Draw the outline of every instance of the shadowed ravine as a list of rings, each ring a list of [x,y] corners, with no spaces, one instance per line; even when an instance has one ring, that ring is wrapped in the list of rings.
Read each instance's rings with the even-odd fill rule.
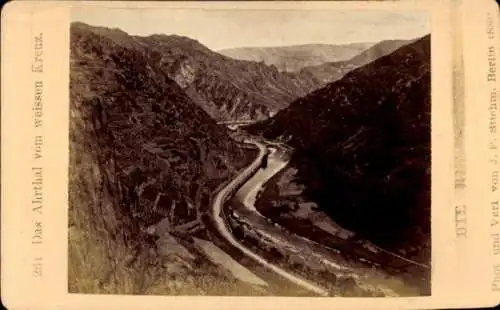
[[[289,231],[260,213],[255,206],[257,197],[269,180],[287,166],[289,154],[277,146],[270,146],[272,142],[266,141],[266,145],[258,141],[247,140],[246,143],[255,144],[259,149],[259,154],[251,165],[249,166],[219,193],[213,205],[213,214],[217,223],[217,227],[222,236],[232,245],[243,251],[246,255],[275,273],[300,286],[322,296],[332,295],[328,290],[313,284],[296,275],[293,269],[281,268],[261,256],[254,250],[248,248],[234,236],[231,224],[227,222],[228,216],[222,213],[231,213],[236,211],[239,215],[239,221],[247,223],[258,233],[272,242],[276,248],[280,248],[281,252],[289,252],[293,256],[294,251],[307,251],[309,257],[316,259],[334,273],[341,274],[346,274],[356,279],[365,278],[368,283],[373,278],[385,274],[381,269],[379,275],[370,275],[364,268],[360,268],[355,264],[367,265],[374,269],[377,264],[358,256],[354,264],[332,255],[335,251],[326,248],[322,245]],[[373,245],[377,250],[414,265],[427,268],[426,266],[389,252]],[[240,202],[244,209],[235,208],[231,209],[232,204],[227,204],[226,208],[222,210],[225,201],[229,201],[233,191],[235,200]],[[384,290],[386,295],[400,296],[399,292],[393,290],[391,286],[378,285]],[[267,165],[262,168],[262,160],[267,151],[269,155]],[[352,246],[361,247],[361,244]],[[316,282],[318,279],[313,278],[312,280]]]

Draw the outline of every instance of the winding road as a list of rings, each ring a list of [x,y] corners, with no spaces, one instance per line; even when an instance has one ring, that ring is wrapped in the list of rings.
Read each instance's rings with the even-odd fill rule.
[[[236,240],[228,228],[224,220],[222,212],[224,204],[227,200],[227,198],[234,194],[237,189],[253,175],[260,166],[263,158],[267,151],[267,147],[258,141],[245,140],[245,143],[252,144],[258,147],[259,153],[255,160],[237,176],[220,191],[217,193],[212,206],[212,214],[219,232],[223,238],[233,246],[237,248],[247,256],[254,260],[263,266],[271,270],[290,281],[321,296],[327,296],[329,295],[328,291],[297,276],[292,274],[268,261],[246,247]]]

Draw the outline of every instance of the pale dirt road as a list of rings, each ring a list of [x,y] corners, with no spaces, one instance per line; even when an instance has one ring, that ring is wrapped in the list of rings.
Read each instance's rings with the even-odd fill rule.
[[[321,296],[329,296],[328,291],[299,277],[298,277],[279,267],[271,263],[238,242],[231,233],[226,224],[223,217],[222,210],[224,203],[228,197],[234,194],[234,190],[254,174],[256,169],[260,166],[263,157],[267,151],[267,148],[261,143],[254,141],[247,140],[245,143],[254,144],[259,148],[259,153],[256,159],[241,173],[237,176],[225,187],[217,193],[212,206],[212,213],[218,230],[222,237],[233,246],[237,248],[246,255],[265,267],[271,270],[290,281]]]

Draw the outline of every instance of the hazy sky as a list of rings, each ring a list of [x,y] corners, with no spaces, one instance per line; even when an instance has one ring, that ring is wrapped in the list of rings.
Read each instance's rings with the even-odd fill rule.
[[[183,35],[197,40],[214,50],[234,47],[251,46],[277,46],[314,43],[339,44],[355,42],[375,42],[386,39],[400,39],[420,37],[430,32],[430,23],[428,14],[424,12],[392,11],[335,11],[331,10],[313,11],[298,10],[278,11],[253,10],[191,9],[143,9],[75,8],[72,11],[72,20],[95,25],[121,29],[132,35],[146,35],[158,33]]]

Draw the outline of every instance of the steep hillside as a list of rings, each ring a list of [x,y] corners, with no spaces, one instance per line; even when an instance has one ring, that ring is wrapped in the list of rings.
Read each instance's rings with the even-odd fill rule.
[[[151,234],[151,226],[163,219],[163,229],[179,238],[168,239],[170,244],[182,243],[189,248],[189,236],[197,231],[203,230],[202,214],[208,212],[210,196],[218,185],[234,175],[247,161],[244,154],[229,136],[226,129],[217,125],[213,119],[190,99],[176,83],[168,77],[169,73],[155,53],[124,33],[116,30],[96,30],[80,24],[73,24],[71,29],[70,123],[69,248],[70,255],[69,278],[70,292],[91,293],[143,293],[158,285],[162,286],[161,293],[181,293],[211,291],[206,285],[216,283],[215,278],[236,285],[213,266],[208,266],[207,260],[197,260],[197,251],[191,250],[185,262],[178,252],[167,265],[164,257],[153,251],[169,251],[169,247],[160,249]],[[181,276],[172,272],[172,268],[180,270]]]
[[[306,187],[305,194],[335,221],[358,235],[392,251],[399,251],[409,257],[426,262],[430,257],[430,35],[419,40],[373,62],[349,73],[341,79],[296,101],[268,121],[261,122],[248,128],[252,133],[259,133],[270,139],[281,139],[296,149],[290,164],[298,169],[297,180]]]
[[[151,52],[151,57],[162,70],[183,89],[186,94],[216,120],[248,120],[263,119],[285,107],[292,101],[316,88],[312,80],[304,79],[299,79],[296,75],[279,72],[275,66],[268,66],[263,63],[235,60],[212,51],[197,41],[189,38],[175,35],[152,35],[147,37],[129,36],[121,30],[90,26],[78,23],[78,27],[84,28],[109,39],[114,42],[141,52],[146,50]]]
[[[347,60],[329,62],[314,66],[305,67],[300,71],[300,75],[305,79],[312,79],[320,85],[324,86],[339,79],[351,70],[367,64],[381,57],[391,53],[400,47],[411,43],[413,40],[386,40],[378,43]]]
[[[351,44],[340,45],[318,44],[312,44],[278,47],[246,47],[227,49],[218,52],[222,54],[235,59],[262,62],[269,65],[275,65],[281,71],[295,72],[307,66],[314,66],[329,62],[334,62],[347,60],[370,47],[374,43],[355,43]]]
[[[169,76],[177,82],[195,102],[199,103],[213,118],[224,120],[251,120],[267,118],[270,114],[286,107],[289,103],[297,98],[306,94],[316,88],[310,81],[299,79],[294,75],[280,72],[275,66],[268,66],[263,63],[235,60],[211,51],[198,42],[185,37],[156,35],[141,39],[151,48],[159,53],[161,66],[168,68]]]

